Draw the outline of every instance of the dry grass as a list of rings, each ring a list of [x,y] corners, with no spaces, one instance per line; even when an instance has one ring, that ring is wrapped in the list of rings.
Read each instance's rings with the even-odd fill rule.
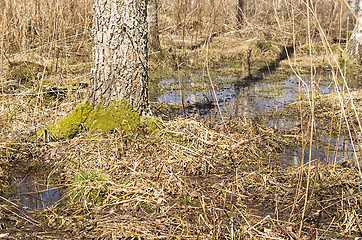
[[[0,228],[11,239],[61,239],[172,238],[176,239],[195,238],[213,239],[218,238],[237,239],[297,239],[299,224],[304,221],[302,239],[348,238],[361,235],[360,173],[353,164],[346,162],[329,165],[302,166],[298,168],[280,168],[277,155],[288,145],[305,145],[307,138],[298,132],[285,132],[267,128],[250,119],[243,118],[213,126],[195,119],[176,119],[164,121],[164,127],[155,135],[150,135],[147,129],[135,135],[116,130],[112,133],[94,132],[83,132],[71,140],[46,142],[33,138],[35,132],[61,118],[83,99],[89,76],[91,48],[91,3],[87,1],[16,1],[5,0],[0,3],[0,9],[4,9],[0,17],[0,174],[1,194],[5,196],[12,172],[38,175],[65,189],[65,203],[45,210],[26,212],[2,196],[0,200]],[[305,6],[297,1],[283,1],[278,10],[274,1],[249,1],[245,11],[245,24],[239,31],[236,26],[235,1],[191,1],[178,1],[160,0],[159,5],[161,43],[165,51],[165,58],[153,59],[152,68],[203,67],[241,64],[241,73],[246,74],[248,54],[250,50],[252,67],[264,66],[278,57],[283,46],[295,44],[298,48],[290,62],[285,59],[281,66],[292,65],[298,72],[317,64],[331,69],[330,64],[325,65],[327,59],[314,20],[312,24],[313,46],[309,46],[307,39]],[[335,55],[340,57],[340,43],[352,27],[345,6],[336,1],[319,1],[315,7],[315,11],[333,46]],[[15,63],[38,63],[27,78],[9,79],[8,61]],[[340,103],[314,98],[318,115],[330,122],[329,113],[338,114]],[[309,101],[302,100],[305,108],[303,118],[306,124],[310,120]],[[348,110],[353,116],[353,107],[347,102]],[[306,56],[311,48],[313,56]],[[308,192],[307,205],[303,203]],[[303,208],[306,215],[302,219]]]
[[[208,127],[202,123],[193,119],[178,119],[164,123],[164,127],[155,139],[140,135],[121,133],[90,133],[84,132],[75,138],[67,141],[48,143],[29,141],[18,146],[16,150],[8,149],[10,156],[6,161],[6,154],[2,154],[2,168],[19,168],[24,172],[34,171],[41,175],[40,169],[49,168],[44,172],[50,172],[48,179],[55,178],[66,190],[67,205],[61,205],[29,215],[7,201],[2,200],[1,211],[2,221],[13,239],[41,236],[59,238],[54,233],[64,233],[64,238],[87,238],[100,237],[110,239],[119,237],[170,238],[216,238],[267,239],[271,237],[288,238],[296,238],[306,189],[307,167],[281,169],[275,161],[275,156],[286,144],[298,144],[297,140],[287,132],[281,133],[274,130],[265,128],[249,120],[241,119],[227,125],[229,133],[217,127]],[[360,187],[358,171],[351,163],[343,162],[331,166],[317,165],[312,168],[311,181],[303,237],[318,236],[320,240],[360,233]]]

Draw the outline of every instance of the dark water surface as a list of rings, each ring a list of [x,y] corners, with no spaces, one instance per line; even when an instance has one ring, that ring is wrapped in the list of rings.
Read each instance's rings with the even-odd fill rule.
[[[296,76],[291,76],[287,78],[278,80],[266,80],[253,82],[253,79],[247,80],[240,80],[238,76],[234,75],[216,77],[214,82],[216,98],[221,109],[224,117],[249,116],[255,116],[278,110],[282,110],[284,105],[290,103],[298,97],[299,82]],[[191,76],[191,78],[182,80],[182,92],[180,89],[179,80],[174,78],[162,80],[154,85],[150,94],[150,101],[157,102],[174,103],[181,104],[183,98],[184,106],[195,106],[194,108],[190,108],[186,114],[194,114],[205,115],[210,114],[210,110],[214,109],[216,103],[210,82],[207,78],[202,78],[199,76]],[[332,90],[327,81],[323,81],[315,88],[324,93],[328,93]],[[201,109],[202,103],[213,103],[207,106],[211,107],[208,109]],[[305,86],[301,86],[301,91],[310,91]],[[306,84],[310,86],[310,81],[305,80]]]
[[[47,208],[53,204],[60,203],[62,195],[62,189],[46,183],[31,175],[24,175],[17,174],[13,176],[12,189],[11,199],[16,199],[18,206],[26,210],[30,210],[43,209]]]

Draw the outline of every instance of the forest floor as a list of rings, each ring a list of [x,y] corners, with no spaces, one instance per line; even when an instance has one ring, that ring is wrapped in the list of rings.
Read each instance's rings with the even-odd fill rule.
[[[13,74],[16,84],[9,82],[2,86],[1,100],[2,104],[0,142],[0,239],[149,239],[154,238],[189,239],[354,239],[362,236],[361,171],[353,159],[327,164],[315,162],[310,166],[306,164],[296,167],[283,167],[278,161],[280,154],[289,146],[305,146],[309,144],[308,124],[311,114],[307,95],[289,106],[288,111],[296,111],[304,120],[305,129],[291,130],[282,130],[266,127],[256,119],[244,117],[229,119],[218,124],[212,124],[195,116],[170,118],[163,116],[158,131],[153,131],[143,126],[131,133],[119,129],[109,132],[98,131],[90,132],[82,130],[72,139],[48,141],[34,137],[37,131],[63,117],[84,98],[89,79],[90,59],[75,55],[62,61],[70,63],[57,73],[52,72],[54,65],[45,61],[40,65],[28,64],[33,61],[39,64],[36,54],[26,58],[19,56],[11,61],[27,60],[27,67],[31,65],[31,79],[25,78],[13,68],[8,74]],[[308,47],[301,45],[295,49],[270,41],[255,39],[243,39],[235,35],[225,35],[214,36],[210,44],[200,41],[177,45],[178,41],[167,36],[161,38],[165,50],[150,56],[151,82],[190,71],[210,71],[210,75],[238,74],[246,79],[253,77],[262,78],[287,76],[291,74],[328,72],[335,71],[334,63],[330,64],[321,46],[314,46],[310,57]],[[348,99],[341,111],[339,97],[331,94],[325,96],[317,95],[314,101],[316,118],[327,131],[347,133],[347,126],[359,129],[354,114],[361,115],[360,91],[354,91],[351,98],[356,102],[354,107]],[[37,209],[21,205],[22,201],[35,192],[47,192],[35,187],[32,192],[19,192],[14,185],[14,179],[29,179],[30,176],[53,188],[60,189],[57,203],[44,209]],[[343,70],[352,83],[361,86],[362,65],[349,63]],[[154,113],[166,113],[170,105],[153,103],[152,108]],[[339,118],[342,111],[347,111],[351,125],[342,124],[333,118]],[[339,51],[335,46],[337,59],[342,61]]]

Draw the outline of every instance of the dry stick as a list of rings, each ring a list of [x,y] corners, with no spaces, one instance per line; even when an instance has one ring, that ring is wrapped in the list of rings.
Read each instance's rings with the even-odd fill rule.
[[[186,115],[184,103],[183,93],[182,82],[180,74],[179,60],[177,56],[177,48],[176,41],[173,41],[174,43],[175,52],[176,58],[177,72],[178,76],[179,88],[181,100],[182,112],[184,116]]]
[[[313,11],[312,13],[316,21],[318,29],[319,30],[322,41],[324,47],[327,51],[328,55],[328,60],[330,65],[333,66],[332,63],[331,58],[332,56],[333,62],[337,64],[337,68],[343,80],[343,83],[347,90],[351,105],[352,105],[352,110],[354,111],[358,124],[360,132],[362,132],[362,128],[360,120],[350,92],[346,79],[340,66],[339,65],[337,60],[333,54],[333,52],[329,44],[328,43],[327,38],[319,22],[317,17]],[[346,124],[351,142],[352,142],[352,146],[354,155],[359,172],[360,177],[362,178],[362,174],[360,164],[358,158],[357,153],[351,132],[350,125],[348,121],[348,118],[352,119],[348,110],[348,109],[345,110],[344,107],[348,108],[348,106],[344,96],[341,89],[340,85],[337,80],[337,76],[335,74],[333,70],[332,72],[333,78],[337,87],[338,96],[340,101],[341,107],[342,112],[345,119]],[[356,135],[357,135],[356,129],[355,128],[353,124],[352,126],[353,130],[354,130]],[[358,137],[357,139],[357,143],[359,143]]]
[[[341,27],[340,33],[338,45],[339,49],[342,50],[341,46],[340,48],[340,43],[342,36],[342,19],[340,21],[340,29]],[[349,25],[349,21],[347,21],[346,28],[346,47],[349,43],[348,35]],[[345,60],[344,66],[344,70],[346,73],[347,63]],[[343,16],[342,15],[342,5],[341,7],[341,11],[340,16]],[[341,18],[343,17],[341,17],[339,17]]]
[[[334,119],[335,102],[333,101],[332,117],[331,121],[330,122],[329,138],[328,142],[327,151],[327,158],[326,163],[328,167],[329,164],[329,158],[330,148],[332,133],[333,129],[332,131]]]
[[[304,144],[303,123],[302,103],[301,100],[301,81],[298,81],[298,85],[299,103],[299,109],[300,117],[301,129],[302,135],[301,133],[302,139],[302,154],[301,152],[302,159],[301,164],[302,166],[304,162],[304,158],[305,148]],[[288,223],[290,223],[291,219],[300,195],[303,175],[302,171],[299,171],[298,178],[298,180],[296,192],[293,202],[292,210],[291,211],[288,219]],[[292,8],[293,24],[293,46],[295,50],[296,46],[295,42],[296,42],[294,16],[294,8]],[[289,54],[288,56],[289,64],[291,64],[290,61]]]
[[[185,25],[183,21],[182,24],[182,42],[183,58],[184,62],[186,60],[186,56],[185,41]]]
[[[226,124],[224,120],[217,97],[214,85],[210,74],[208,60],[209,48],[210,40],[211,42],[212,30],[209,36],[209,39],[206,44],[206,60],[205,58],[206,64],[206,68],[209,80],[212,88],[214,100],[215,100],[217,107],[219,113],[223,124],[226,131],[228,132],[228,128],[227,130]]]
[[[337,143],[335,147],[335,151],[336,153],[338,152],[338,148],[339,142],[341,135],[342,122],[343,116],[342,111],[340,114],[339,123],[339,127],[337,141],[338,145]],[[335,155],[334,164],[333,168],[335,171],[336,165],[337,155]]]
[[[327,165],[329,165],[329,159],[330,145],[332,134],[333,123],[334,119],[335,103],[335,98],[333,98],[333,103],[332,118],[330,124],[330,128],[329,137],[327,153]],[[339,25],[339,30],[340,28],[339,34],[338,49],[340,49],[340,43],[342,31],[342,17],[341,19],[342,11],[342,5],[341,7],[341,11]],[[336,147],[338,148],[339,138],[338,136]],[[347,23],[347,30],[348,28],[348,21]],[[335,160],[336,158],[338,156],[335,156]],[[335,169],[335,165],[334,163],[334,167]],[[336,153],[338,152],[336,151],[335,151]],[[336,90],[335,88],[334,90]]]
[[[183,91],[182,82],[180,74],[179,62],[177,57],[176,55],[177,72],[178,76],[179,88],[181,100],[182,110],[184,116],[186,115],[184,101],[184,96]]]
[[[362,26],[362,24],[358,18],[355,14],[353,10],[352,10],[350,6],[346,0],[343,0],[343,1],[347,7],[348,9],[351,13],[360,26]]]
[[[308,166],[307,181],[304,204],[301,219],[301,221],[298,233],[298,239],[300,239],[302,231],[303,223],[307,206],[310,181],[312,154],[313,135],[314,127],[314,92],[313,72],[312,51],[311,47],[312,41],[311,42],[310,15],[310,9],[309,7],[310,3],[309,1],[305,4],[307,4],[307,18],[308,36],[309,52],[311,64],[311,74],[311,95],[312,93],[311,100],[311,117],[310,138],[310,142],[309,157]]]
[[[3,80],[5,79],[4,75],[6,74],[2,71],[4,69],[3,62],[4,61],[3,56],[5,56],[5,50],[4,52],[5,46],[4,48],[5,41],[1,41],[0,52],[0,71],[1,89],[2,94],[4,91],[4,85]],[[5,151],[6,159],[8,162],[10,155],[9,157],[9,152],[7,147],[7,136],[6,125],[7,113],[3,119],[3,127],[5,142]],[[6,98],[2,97],[2,106],[1,110],[5,112],[5,99]],[[0,25],[2,32],[2,36],[5,36],[5,28],[4,24],[2,24]],[[3,13],[3,19],[5,19],[5,10]]]
[[[288,221],[289,224],[290,222],[297,203],[301,190],[302,179],[303,177],[303,172],[301,168],[301,170],[299,176],[297,185],[296,194],[294,198],[292,209],[289,216]],[[306,83],[293,68],[290,57],[288,53],[288,51],[286,51],[288,62],[293,72],[297,77],[299,79],[298,90],[299,94],[299,98],[301,101],[301,88],[300,84],[302,83],[307,87],[308,87]],[[304,134],[302,134],[302,155],[301,153],[302,158],[301,165],[303,165],[304,161],[304,153],[305,149],[304,144]],[[303,132],[303,118],[301,102],[300,100],[299,103],[299,109],[301,117],[301,129]],[[278,15],[275,7],[274,9],[275,15],[280,31],[282,31],[282,28],[280,24]],[[293,20],[293,43],[295,49],[295,44],[294,23],[294,17]],[[309,103],[311,104],[311,99],[310,101],[309,95],[307,95]],[[294,13],[293,9],[292,12]]]

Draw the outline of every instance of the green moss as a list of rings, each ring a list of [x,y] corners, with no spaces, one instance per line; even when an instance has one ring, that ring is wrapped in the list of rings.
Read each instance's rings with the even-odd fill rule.
[[[144,116],[141,118],[139,113],[125,100],[120,101],[114,101],[107,107],[105,109],[101,103],[93,110],[91,104],[86,101],[78,105],[73,111],[57,122],[37,132],[37,136],[49,140],[56,140],[70,138],[74,137],[78,132],[81,126],[84,126],[86,130],[92,131],[97,130],[108,131],[116,129],[123,130],[130,132],[137,132],[140,127],[147,127],[149,132],[153,133],[158,131],[162,126],[162,122],[156,117],[152,116]]]
[[[71,138],[75,136],[78,132],[80,127],[85,121],[92,110],[92,106],[89,102],[85,101],[77,106],[72,112],[67,115],[57,122],[37,132],[37,137],[43,137],[53,139],[62,139]]]
[[[123,130],[130,132],[134,131],[141,125],[139,113],[131,107],[127,101],[121,100],[123,101],[116,101],[111,103],[107,108],[103,108],[102,104],[99,104],[89,115],[85,123],[86,128],[91,131],[94,130],[102,130],[107,131],[112,130],[117,128]]]
[[[148,127],[148,130],[153,134],[158,133],[159,131],[163,126],[163,125],[159,118],[158,118],[154,116],[144,116],[146,117],[142,117],[142,119],[141,119],[144,126]]]

